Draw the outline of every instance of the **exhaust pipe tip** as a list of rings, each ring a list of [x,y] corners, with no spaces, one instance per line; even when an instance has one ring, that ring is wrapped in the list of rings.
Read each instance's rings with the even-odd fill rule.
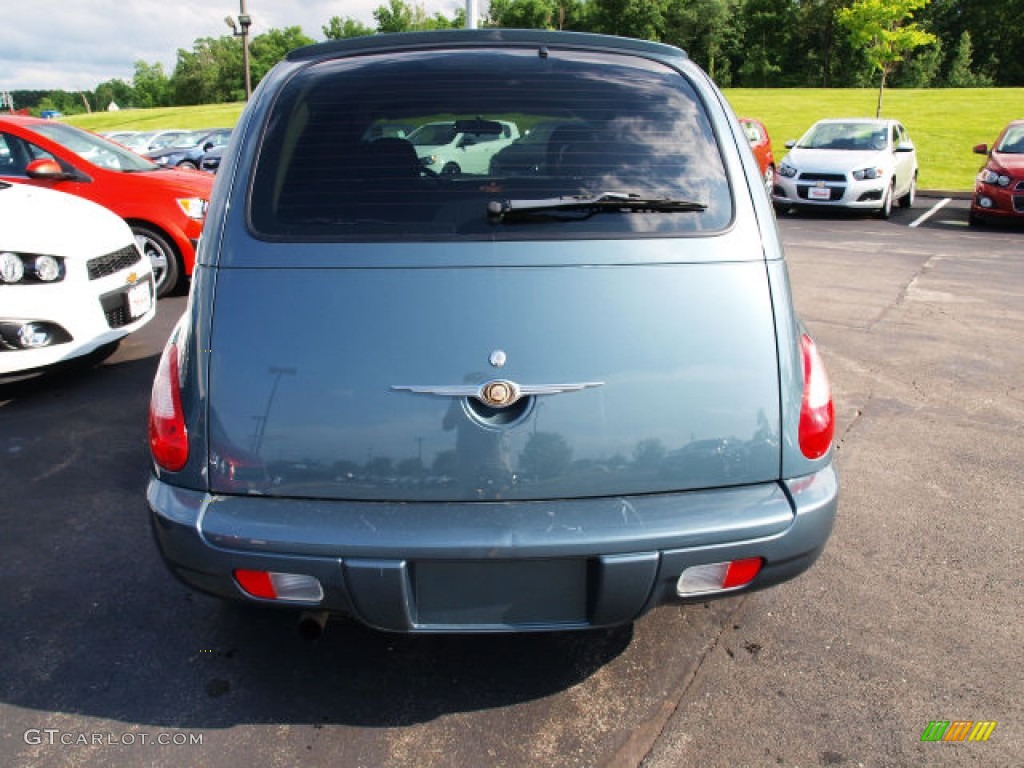
[[[324,632],[328,618],[328,612],[324,611],[311,611],[301,613],[298,623],[299,634],[308,641],[312,642],[320,639]]]

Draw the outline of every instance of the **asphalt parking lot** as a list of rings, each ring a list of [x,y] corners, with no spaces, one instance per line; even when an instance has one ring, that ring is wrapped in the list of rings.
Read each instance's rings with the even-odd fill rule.
[[[838,409],[837,454],[843,487],[837,527],[822,558],[803,577],[774,589],[697,606],[660,608],[631,627],[602,632],[522,637],[412,637],[383,635],[337,620],[315,645],[301,639],[289,617],[228,606],[192,592],[167,574],[152,543],[143,494],[148,464],[145,435],[148,392],[160,347],[186,298],[163,300],[156,320],[96,369],[0,386],[0,607],[0,766],[645,766],[1020,766],[1024,751],[1024,579],[1020,489],[1024,475],[1024,230],[998,226],[967,228],[965,202],[953,200],[922,219],[943,198],[922,198],[887,222],[860,216],[786,216],[780,220],[798,307],[829,367]],[[932,721],[995,722],[987,742],[924,742],[921,736]]]

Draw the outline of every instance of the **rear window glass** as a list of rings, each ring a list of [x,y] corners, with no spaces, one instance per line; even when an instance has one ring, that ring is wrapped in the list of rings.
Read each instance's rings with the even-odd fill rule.
[[[722,229],[732,218],[732,202],[722,160],[703,106],[685,76],[666,66],[634,56],[526,49],[464,49],[361,56],[310,65],[290,79],[274,102],[261,143],[250,196],[250,221],[255,231],[269,237],[355,240],[592,237],[646,234],[662,236]],[[655,200],[655,204],[585,205],[602,196],[616,200]],[[683,202],[677,206],[656,204],[666,200]]]

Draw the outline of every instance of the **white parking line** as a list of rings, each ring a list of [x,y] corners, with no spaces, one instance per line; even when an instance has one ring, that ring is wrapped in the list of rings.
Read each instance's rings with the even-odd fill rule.
[[[946,205],[951,202],[952,198],[944,198],[937,203],[933,207],[910,224],[909,227],[914,228],[923,223],[940,210]]]

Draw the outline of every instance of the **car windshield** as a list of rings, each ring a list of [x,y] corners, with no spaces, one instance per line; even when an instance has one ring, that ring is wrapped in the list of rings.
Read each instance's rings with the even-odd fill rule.
[[[887,145],[887,132],[884,124],[861,122],[830,122],[816,124],[800,141],[797,146],[804,149],[844,150],[861,151],[874,151],[885,149]]]
[[[535,49],[442,50],[361,56],[315,64],[297,73],[283,88],[269,115],[250,193],[251,223],[263,235],[303,239],[388,239],[433,236],[439,239],[607,236],[616,233],[671,235],[721,229],[732,220],[732,199],[723,164],[705,109],[687,79],[677,69],[635,56],[552,50],[539,57]],[[605,216],[488,217],[492,204],[619,192],[652,200],[684,200],[699,206],[622,206]],[[392,130],[395,125],[409,126],[409,133]]]
[[[409,134],[408,139],[414,146],[422,146],[443,145],[451,143],[455,139],[456,133],[454,122],[423,125]]]
[[[998,152],[1010,154],[1024,154],[1024,124],[1009,127],[996,149]]]
[[[112,170],[134,172],[158,170],[159,166],[116,143],[98,135],[61,123],[46,123],[33,125],[33,131],[62,146],[93,165]]]
[[[193,148],[198,145],[199,141],[202,136],[201,134],[185,134],[175,138],[171,143],[168,144],[163,148],[168,149],[186,149]]]

